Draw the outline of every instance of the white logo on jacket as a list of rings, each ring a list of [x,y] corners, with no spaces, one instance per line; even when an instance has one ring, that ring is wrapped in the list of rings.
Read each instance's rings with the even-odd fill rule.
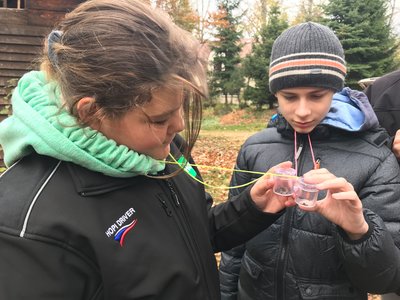
[[[113,223],[105,232],[105,235],[106,233],[107,237],[111,237],[115,235],[116,232],[127,222],[132,219],[132,217],[135,213],[136,212],[133,208],[129,208],[126,212]]]

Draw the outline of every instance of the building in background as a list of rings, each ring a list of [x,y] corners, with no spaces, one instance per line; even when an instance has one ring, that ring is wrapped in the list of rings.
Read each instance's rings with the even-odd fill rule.
[[[9,101],[9,97],[12,90],[19,78],[25,73],[30,70],[36,69],[38,65],[36,60],[41,52],[45,36],[49,33],[55,24],[64,16],[66,12],[70,11],[84,0],[0,0],[0,121],[7,117],[10,108]],[[0,167],[4,166],[3,161],[3,154],[1,150],[0,155]]]

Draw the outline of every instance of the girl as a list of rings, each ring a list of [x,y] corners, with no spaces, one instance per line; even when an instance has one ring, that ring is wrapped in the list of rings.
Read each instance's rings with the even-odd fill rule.
[[[219,299],[220,295],[214,251],[226,250],[247,240],[276,220],[285,206],[285,199],[275,197],[271,193],[272,181],[265,178],[231,201],[212,208],[212,202],[200,184],[193,180],[175,164],[167,163],[178,161],[194,176],[200,177],[198,170],[186,164],[200,127],[201,99],[206,95],[205,72],[198,53],[198,46],[187,33],[177,27],[165,16],[139,1],[131,0],[92,0],[84,3],[71,12],[48,37],[41,71],[31,71],[20,80],[12,98],[13,115],[0,124],[0,139],[9,168],[0,180],[0,299],[72,299],[175,299]],[[176,134],[184,129],[187,136],[187,142]]]

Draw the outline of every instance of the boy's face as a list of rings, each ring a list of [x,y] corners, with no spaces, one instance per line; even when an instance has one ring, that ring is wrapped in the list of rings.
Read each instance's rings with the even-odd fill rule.
[[[330,89],[315,87],[301,87],[297,88],[293,88],[283,89],[277,92],[276,95],[281,113],[293,128],[293,129],[299,133],[309,133],[319,124],[329,111],[331,104],[334,91]]]

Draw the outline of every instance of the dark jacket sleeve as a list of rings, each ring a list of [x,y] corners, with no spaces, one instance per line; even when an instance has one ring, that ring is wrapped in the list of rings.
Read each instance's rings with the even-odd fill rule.
[[[241,265],[241,261],[246,248],[245,243],[230,250],[221,253],[221,258],[219,270],[221,293],[221,300],[233,300],[237,298],[238,286],[238,282]],[[248,173],[234,172],[232,176],[230,186],[238,186],[246,183],[252,180],[251,176]],[[238,156],[236,165],[235,169],[240,170],[246,170],[244,154],[243,147]],[[230,189],[230,197],[237,197],[240,193],[242,189]]]
[[[337,232],[339,244],[339,252],[343,259],[346,270],[354,285],[365,291],[376,294],[386,293],[396,291],[400,283],[400,257],[398,249],[394,244],[393,240],[382,219],[374,213],[366,209],[364,213],[369,225],[369,231],[362,239],[355,241],[350,240],[347,236],[345,232],[338,228]]]
[[[377,168],[364,185],[364,188],[359,192],[359,196],[363,203],[363,207],[366,209],[364,214],[369,226],[369,231],[362,239],[355,241],[349,240],[344,232],[338,229],[338,248],[345,264],[344,265],[350,278],[354,285],[363,290],[372,293],[380,294],[389,292],[400,291],[400,216],[399,210],[400,204],[400,174],[398,165],[394,155],[390,154],[385,160],[381,162]]]
[[[396,132],[400,127],[400,96],[399,92],[400,88],[400,70],[397,70],[379,78],[366,88],[365,92],[378,118],[380,125],[388,131],[391,136],[394,136]]]
[[[213,202],[211,197],[207,192],[205,194],[208,210],[209,230],[211,237],[211,241],[214,252],[218,252],[230,249],[245,242],[272,224],[281,216],[283,212],[275,214],[265,213],[258,209],[255,205],[250,196],[250,186],[237,192],[235,196],[230,197],[229,201],[213,206]],[[181,136],[177,135],[174,140],[175,145],[182,151],[185,146],[185,142]],[[191,156],[188,161],[193,165],[196,165]],[[195,167],[199,178],[202,179],[199,170]]]
[[[250,197],[250,188],[245,190],[245,191],[223,203],[212,207],[209,211],[209,217],[210,225],[212,228],[212,241],[215,252],[224,251],[241,244],[253,237],[272,224],[284,213],[282,212],[275,214],[269,213],[265,213],[258,209]]]

